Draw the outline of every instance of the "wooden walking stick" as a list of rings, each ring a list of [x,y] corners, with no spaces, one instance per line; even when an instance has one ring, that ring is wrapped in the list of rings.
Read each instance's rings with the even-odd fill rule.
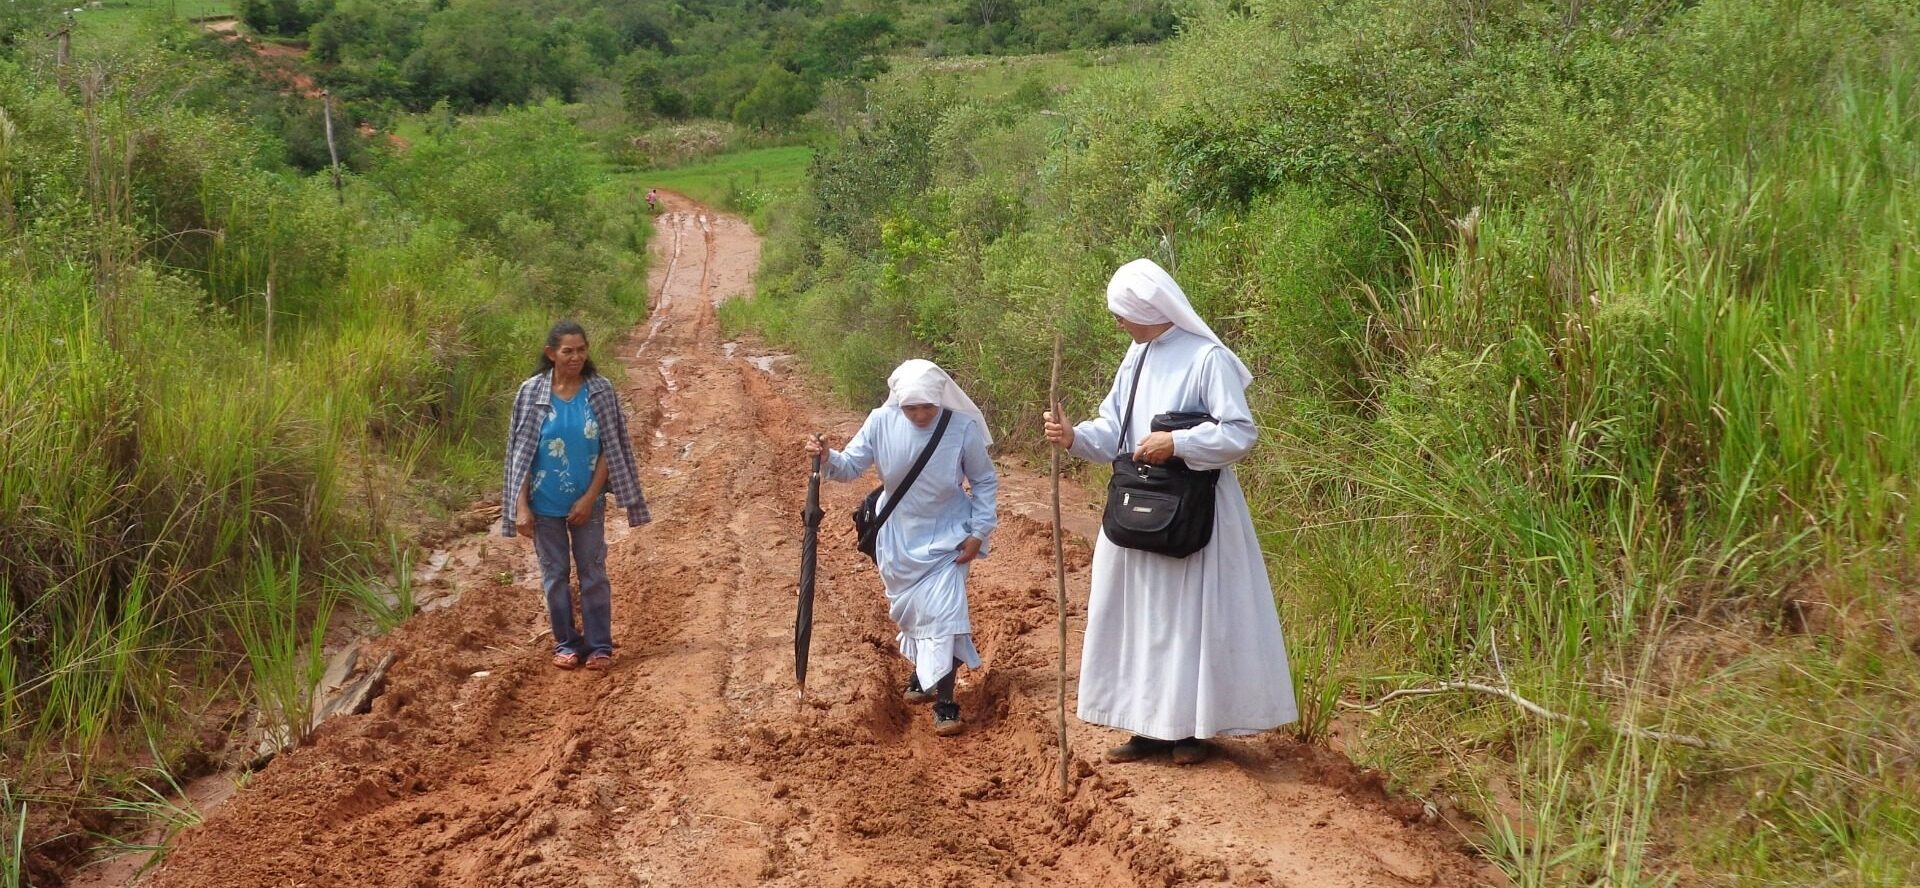
[[[1070,758],[1066,720],[1066,661],[1068,640],[1067,621],[1067,602],[1064,575],[1064,548],[1062,530],[1060,486],[1060,448],[1051,447],[1051,467],[1053,541],[1058,621],[1059,655],[1057,666],[1057,722],[1059,742],[1059,777],[1061,798],[1065,798],[1069,792],[1068,771]],[[1061,337],[1057,331],[1054,339],[1049,397],[1049,407],[1055,422],[1065,422],[1059,400],[1059,381],[1061,358]]]

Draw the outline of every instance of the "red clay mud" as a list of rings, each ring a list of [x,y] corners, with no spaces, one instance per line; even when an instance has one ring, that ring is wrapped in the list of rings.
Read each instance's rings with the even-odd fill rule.
[[[1224,754],[1199,768],[1099,762],[1114,733],[1073,722],[1072,797],[1057,799],[1053,717],[1056,638],[1045,478],[1010,468],[1002,485],[1006,514],[993,556],[972,573],[973,623],[986,666],[963,677],[959,697],[970,729],[953,740],[933,736],[926,709],[900,700],[908,665],[897,657],[877,575],[855,550],[847,517],[866,485],[828,485],[808,698],[794,694],[791,641],[805,466],[797,444],[816,429],[844,442],[861,418],[823,395],[751,342],[724,344],[713,314],[718,300],[748,294],[760,245],[743,222],[669,195],[654,244],[654,317],[624,340],[607,335],[597,348],[626,362],[630,420],[656,523],[631,531],[611,517],[617,664],[608,674],[554,671],[527,542],[475,536],[460,546],[447,574],[460,589],[457,604],[417,617],[366,652],[399,654],[372,713],[330,721],[310,746],[281,755],[201,826],[184,834],[164,867],[146,881],[156,888],[243,886],[1060,885],[1468,886],[1485,882],[1487,871],[1337,755],[1274,735],[1223,743]],[[1071,636],[1077,645],[1087,589],[1087,543],[1070,547]],[[1067,507],[1083,534],[1091,527],[1087,501]]]

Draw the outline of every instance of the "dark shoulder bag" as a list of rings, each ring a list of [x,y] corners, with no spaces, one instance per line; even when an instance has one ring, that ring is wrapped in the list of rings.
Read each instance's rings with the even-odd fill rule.
[[[1160,466],[1138,463],[1131,458],[1131,418],[1146,354],[1143,348],[1135,373],[1121,429],[1121,446],[1113,467],[1102,524],[1104,535],[1116,545],[1182,559],[1208,546],[1213,533],[1218,470],[1193,470],[1176,456]],[[1151,422],[1152,431],[1176,431],[1215,421],[1211,415],[1195,412],[1157,414]]]
[[[901,483],[898,492],[888,500],[885,507],[876,511],[880,497],[885,490],[884,484],[872,490],[852,515],[858,538],[857,548],[877,564],[877,541],[879,531],[920,475],[940,442],[951,420],[952,410],[944,410],[931,438]]]

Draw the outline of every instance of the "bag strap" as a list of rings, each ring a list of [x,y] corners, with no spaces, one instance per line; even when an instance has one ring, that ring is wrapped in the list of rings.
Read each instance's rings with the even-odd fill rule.
[[[874,524],[876,530],[885,523],[904,496],[912,486],[930,460],[932,454],[939,444],[951,420],[953,413],[952,409],[944,409],[931,439],[922,451],[901,484],[898,493],[890,496]]]
[[[1120,455],[1129,455],[1132,451],[1130,438],[1131,434],[1131,420],[1134,410],[1134,404],[1147,353],[1151,346],[1151,341],[1144,345],[1137,362],[1126,409],[1120,430],[1122,446]]]

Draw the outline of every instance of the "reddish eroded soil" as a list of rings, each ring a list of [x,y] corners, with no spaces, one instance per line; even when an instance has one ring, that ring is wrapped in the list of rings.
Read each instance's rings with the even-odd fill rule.
[[[282,92],[318,100],[323,92],[314,77],[301,67],[306,51],[305,45],[291,45],[258,39],[241,31],[239,20],[231,18],[216,18],[203,21],[202,28],[228,42],[240,42],[257,58],[256,69],[263,79],[278,83]]]
[[[960,699],[970,730],[958,739],[933,736],[927,710],[899,699],[905,676],[876,575],[854,548],[847,516],[868,485],[828,485],[808,700],[795,697],[791,646],[805,468],[797,442],[816,429],[844,442],[860,422],[750,343],[723,343],[713,315],[717,300],[748,293],[759,244],[744,223],[670,196],[654,240],[654,319],[602,354],[627,361],[630,416],[655,523],[630,531],[611,513],[617,666],[606,675],[553,670],[531,555],[524,540],[471,538],[456,557],[457,604],[416,618],[374,646],[400,653],[372,713],[328,722],[312,745],[280,756],[202,826],[185,833],[152,886],[240,886],[1069,885],[1263,884],[1319,887],[1483,884],[1491,875],[1437,828],[1422,826],[1337,755],[1274,735],[1225,743],[1223,757],[1191,770],[1160,762],[1115,767],[1097,759],[1116,734],[1072,721],[1072,797],[1056,798],[1054,709],[1055,615],[1045,477],[1009,468],[995,553],[972,573],[973,622],[986,667],[962,677]],[[1080,628],[1087,587],[1085,539],[1070,546],[1071,629]],[[1069,524],[1089,530],[1091,506],[1075,494]]]

